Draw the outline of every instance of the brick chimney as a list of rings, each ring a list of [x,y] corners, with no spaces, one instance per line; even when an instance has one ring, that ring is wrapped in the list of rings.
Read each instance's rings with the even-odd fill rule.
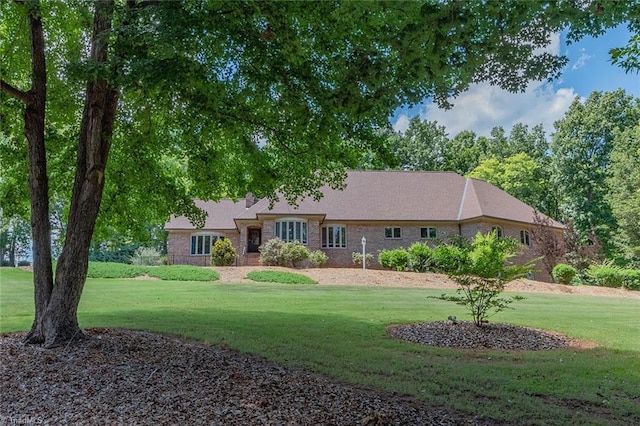
[[[245,206],[247,209],[254,205],[258,200],[253,194],[249,192],[246,196],[245,199]]]

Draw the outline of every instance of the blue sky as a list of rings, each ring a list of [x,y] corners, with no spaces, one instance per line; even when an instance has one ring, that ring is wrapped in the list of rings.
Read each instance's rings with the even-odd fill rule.
[[[532,127],[542,123],[548,136],[554,131],[553,123],[562,118],[569,106],[576,97],[587,98],[592,91],[612,91],[622,87],[629,94],[640,97],[640,74],[634,73],[626,74],[622,69],[610,63],[609,49],[626,45],[630,37],[630,32],[624,26],[620,26],[597,38],[588,37],[567,46],[564,36],[556,36],[548,50],[566,55],[569,61],[560,78],[551,83],[543,82],[532,82],[524,93],[513,94],[485,84],[474,85],[469,90],[453,100],[455,106],[451,110],[445,111],[430,103],[398,109],[390,121],[394,129],[402,131],[406,129],[409,119],[418,114],[422,120],[436,121],[441,125],[445,126],[450,137],[454,136],[462,130],[473,130],[479,135],[488,136],[494,126],[503,126],[507,134],[515,123],[522,122]]]

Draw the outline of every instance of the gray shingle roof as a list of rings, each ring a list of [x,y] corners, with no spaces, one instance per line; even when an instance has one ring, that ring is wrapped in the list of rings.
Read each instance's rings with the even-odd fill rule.
[[[204,229],[236,229],[234,218],[239,216],[246,210],[245,203],[245,198],[237,201],[227,199],[223,199],[218,202],[195,200],[196,206],[208,213],[205,224]],[[185,216],[178,217],[172,216],[169,221],[165,224],[165,229],[181,230],[193,230],[194,227]]]
[[[228,199],[226,204],[204,203],[210,215],[217,216],[224,213],[230,215],[223,223],[227,225],[235,219],[255,219],[261,215],[321,215],[330,221],[413,221],[428,222],[449,221],[458,222],[484,217],[527,223],[533,223],[533,208],[511,196],[493,185],[477,179],[468,179],[453,172],[364,171],[350,171],[346,180],[346,186],[343,191],[333,190],[327,187],[322,189],[324,197],[318,201],[307,199],[300,201],[297,207],[291,206],[283,199],[276,203],[270,210],[268,200],[262,200],[246,210],[244,201],[230,205]],[[173,220],[167,224],[166,229],[175,229]],[[560,223],[554,221],[554,226],[563,227]],[[242,205],[241,209],[237,208],[238,203]]]

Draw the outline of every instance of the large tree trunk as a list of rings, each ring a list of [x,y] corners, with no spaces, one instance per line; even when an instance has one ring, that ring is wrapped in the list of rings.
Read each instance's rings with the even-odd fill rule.
[[[30,332],[24,340],[31,343],[44,343],[44,336],[42,332],[42,320],[52,291],[53,285],[51,254],[51,234],[49,218],[49,195],[45,142],[46,67],[43,29],[39,5],[36,4],[30,8],[28,16],[31,42],[32,72],[32,86],[30,91],[26,93],[24,117],[24,131],[28,144],[29,172],[28,180],[30,193],[31,211],[31,226],[33,241],[34,292],[35,306],[35,318]]]
[[[109,84],[104,76],[99,76],[87,84],[84,110],[80,130],[75,178],[64,248],[58,260],[55,281],[46,303],[44,313],[36,317],[32,331],[26,340],[30,343],[40,343],[44,341],[46,347],[57,346],[83,337],[77,318],[77,310],[87,274],[89,250],[94,228],[100,207],[104,184],[104,175],[109,151],[118,99],[118,91]],[[105,35],[111,28],[111,21],[113,13],[113,3],[109,0],[103,0],[96,3],[92,41],[91,60],[103,65],[107,61],[108,39]]]

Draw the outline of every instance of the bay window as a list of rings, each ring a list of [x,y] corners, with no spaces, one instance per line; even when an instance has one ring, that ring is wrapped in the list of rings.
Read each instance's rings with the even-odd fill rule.
[[[286,242],[291,242],[298,241],[303,244],[307,244],[307,222],[300,219],[283,219],[275,222],[275,236]]]

